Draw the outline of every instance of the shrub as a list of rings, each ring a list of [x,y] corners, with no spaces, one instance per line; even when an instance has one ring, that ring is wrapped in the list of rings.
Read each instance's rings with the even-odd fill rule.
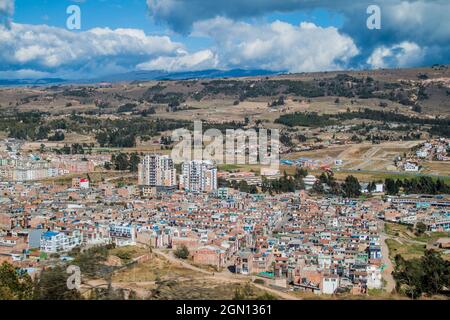
[[[188,248],[184,245],[182,245],[182,246],[176,249],[174,253],[175,256],[180,259],[187,259],[189,256],[189,252]]]

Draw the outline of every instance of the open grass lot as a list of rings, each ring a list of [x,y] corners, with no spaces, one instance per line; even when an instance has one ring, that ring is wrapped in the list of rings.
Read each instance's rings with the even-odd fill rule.
[[[253,299],[257,299],[265,293],[265,291],[255,287],[251,284],[235,283],[226,283],[204,279],[191,279],[193,280],[179,281],[172,281],[162,282],[154,289],[152,298],[163,300],[183,299],[192,300],[230,300],[234,298],[237,290],[241,291],[246,289],[248,296],[246,297]]]
[[[418,236],[415,237],[415,240],[418,241],[424,242],[431,243],[439,239],[439,238],[450,237],[450,232],[433,232],[428,234],[428,233]]]
[[[265,294],[265,290],[259,289],[251,284],[238,281],[225,281],[206,276],[202,273],[189,269],[154,254],[150,254],[150,260],[136,264],[128,268],[114,274],[112,280],[113,285],[118,287],[125,286],[131,288],[138,288],[140,292],[147,292],[147,298],[154,299],[170,300],[177,299],[199,300],[210,299],[216,300],[221,299],[229,300],[234,298],[236,291],[244,292],[248,298],[257,298]],[[122,256],[124,252],[129,252],[135,257],[143,253],[149,253],[144,249],[130,248],[118,248],[111,250],[110,254],[115,254]]]
[[[337,146],[332,146],[322,149],[308,151],[294,152],[281,157],[293,160],[300,158],[308,158],[316,160],[327,160],[327,162],[332,164],[335,159],[339,159],[343,161],[343,166],[333,168],[338,176],[340,173],[358,175],[364,181],[368,181],[377,179],[410,177],[417,174],[404,172],[390,173],[397,170],[394,166],[394,159],[398,156],[403,157],[404,154],[409,152],[413,147],[421,143],[423,141],[406,141],[404,142],[387,142],[376,145],[367,142]],[[443,176],[447,176],[450,171],[450,164],[446,162],[439,162],[425,161],[421,164],[424,168],[422,174],[429,174]]]
[[[52,178],[41,180],[38,181],[41,183],[63,185],[71,185],[72,179],[77,177],[82,178],[88,178],[88,174],[92,184],[97,184],[103,181],[113,180],[113,181],[117,182],[121,181],[126,182],[130,179],[133,181],[133,178],[129,178],[130,173],[126,172],[108,171],[97,171],[87,174],[73,174]]]
[[[400,242],[397,240],[391,239],[387,239],[386,242],[389,248],[389,255],[392,260],[399,253],[403,258],[408,259],[419,258],[423,255],[425,250],[426,244],[407,243],[406,241]]]
[[[429,173],[433,174],[440,175],[450,176],[450,162],[448,161],[428,161],[423,164],[423,173]]]
[[[395,255],[400,254],[403,258],[408,259],[419,258],[423,255],[426,248],[431,248],[439,251],[445,260],[450,260],[450,254],[446,251],[432,246],[437,239],[442,238],[450,237],[450,232],[429,232],[419,235],[416,234],[405,225],[395,223],[385,222],[385,233],[392,238],[390,239],[385,239],[389,249],[389,256],[393,262]]]
[[[429,243],[437,240],[437,239],[450,236],[450,232],[427,232],[421,235],[416,235],[412,230],[408,230],[408,226],[400,224],[387,222],[385,225],[385,231],[388,235],[398,237],[404,238],[425,243]]]
[[[410,231],[406,225],[399,224],[395,223],[386,222],[385,225],[385,233],[391,236],[401,237],[410,238],[410,239],[414,237],[414,234]]]
[[[406,179],[410,179],[420,177],[421,174],[413,173],[393,173],[375,172],[353,171],[343,170],[333,172],[335,176],[339,180],[344,180],[348,175],[352,175],[356,177],[360,181],[366,182],[375,181],[383,181],[388,178],[395,179],[399,179],[401,180]],[[432,178],[437,179],[441,179],[447,183],[450,183],[450,177],[444,177],[436,175],[433,175]]]
[[[116,273],[113,277],[113,282],[148,282],[160,280],[191,279],[196,276],[200,277],[202,275],[196,272],[176,265],[166,260],[154,255],[152,255],[149,261],[137,264],[125,270]]]

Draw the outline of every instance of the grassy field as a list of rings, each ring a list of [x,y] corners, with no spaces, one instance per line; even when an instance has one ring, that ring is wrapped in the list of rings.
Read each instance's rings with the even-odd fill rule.
[[[399,180],[410,179],[420,177],[420,174],[410,173],[395,173],[373,172],[364,172],[340,170],[333,173],[338,180],[342,180],[349,175],[353,175],[359,180],[364,182],[377,181],[383,181],[388,178],[393,179],[401,179]],[[441,179],[447,183],[450,183],[450,177],[434,176],[431,178],[437,179]]]
[[[206,276],[202,273],[188,269],[155,255],[150,254],[150,259],[114,274],[112,281],[115,285],[137,286],[141,290],[147,290],[149,299],[170,300],[176,299],[199,300],[203,300],[208,299],[217,300],[221,299],[230,300],[235,297],[236,292],[245,293],[247,298],[257,299],[264,295],[265,291],[258,288],[249,283],[245,283],[225,282]],[[109,253],[121,256],[128,251],[134,258],[147,251],[134,247],[112,249]]]
[[[105,180],[114,178],[114,182],[121,182],[119,181],[127,182],[128,180],[133,181],[133,179],[124,178],[123,180],[119,178],[123,176],[128,176],[131,174],[127,172],[105,171],[95,171],[97,172],[92,172],[88,174],[77,174],[73,174],[52,178],[40,180],[39,182],[44,183],[50,184],[65,185],[71,185],[72,179],[77,177],[82,178],[88,178],[88,175],[92,182],[90,183],[97,184]]]
[[[417,235],[412,231],[408,229],[408,226],[400,224],[387,222],[385,225],[385,232],[389,235],[409,239],[416,241],[427,243],[431,243],[435,241],[440,238],[446,237],[450,237],[450,232],[428,232],[421,235]]]
[[[386,243],[389,248],[389,255],[392,260],[399,253],[403,258],[407,259],[420,258],[424,253],[426,245],[424,243],[423,245],[419,244],[404,242],[400,243],[399,241],[392,239],[386,239]]]
[[[411,239],[415,236],[414,235],[409,229],[408,231],[408,226],[400,224],[387,222],[385,224],[385,233],[391,236],[402,237]]]

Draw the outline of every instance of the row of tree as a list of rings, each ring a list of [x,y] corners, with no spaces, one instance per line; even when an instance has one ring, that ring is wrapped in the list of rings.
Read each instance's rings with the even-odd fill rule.
[[[385,181],[385,190],[386,194],[391,195],[398,195],[402,189],[405,194],[428,194],[432,195],[441,194],[450,194],[450,185],[446,184],[442,179],[433,179],[432,177],[422,176],[423,177],[408,179],[399,179],[395,180],[388,177]]]
[[[304,185],[303,178],[307,176],[308,172],[305,169],[301,168],[296,170],[296,173],[292,176],[288,176],[285,171],[284,174],[281,178],[277,179],[272,179],[270,180],[264,177],[262,179],[262,183],[261,188],[262,192],[267,192],[271,194],[278,193],[282,193],[293,192],[304,189]]]
[[[121,153],[115,154],[114,153],[111,157],[111,163],[106,163],[105,166],[106,169],[109,170],[113,169],[119,171],[124,171],[137,172],[138,170],[138,166],[141,160],[139,154],[135,152],[130,154],[119,152]]]

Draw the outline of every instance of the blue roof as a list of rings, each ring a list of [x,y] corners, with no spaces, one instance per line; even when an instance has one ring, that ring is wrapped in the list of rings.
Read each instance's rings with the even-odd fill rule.
[[[50,238],[59,234],[58,232],[48,231],[46,232],[42,235],[42,236],[46,238]]]

